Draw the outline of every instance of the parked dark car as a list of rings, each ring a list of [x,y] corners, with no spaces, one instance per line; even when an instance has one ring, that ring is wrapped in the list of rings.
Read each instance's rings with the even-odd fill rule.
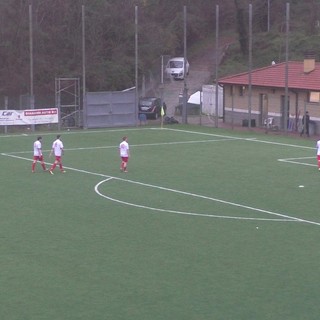
[[[141,114],[145,114],[148,119],[158,119],[161,115],[161,99],[156,97],[144,97],[139,99],[139,115]],[[164,114],[166,114],[166,105],[163,101],[163,104]]]

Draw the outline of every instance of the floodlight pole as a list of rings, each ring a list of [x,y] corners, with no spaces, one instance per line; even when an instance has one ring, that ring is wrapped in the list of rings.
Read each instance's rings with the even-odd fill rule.
[[[83,119],[83,126],[86,130],[87,128],[87,110],[86,91],[86,65],[85,36],[85,7],[86,6],[82,5],[82,88],[82,97],[83,111],[82,115]]]
[[[139,98],[138,91],[138,6],[135,6],[135,113],[136,125],[138,125],[138,96]]]
[[[34,109],[35,108],[34,89],[34,76],[33,57],[33,32],[32,13],[32,4],[29,4],[29,35],[30,39],[29,39],[30,59],[30,109]],[[33,131],[35,130],[35,126],[33,123],[31,126],[31,130]]]
[[[269,33],[270,29],[270,0],[268,0],[267,7],[268,12],[267,13],[267,30]]]
[[[185,125],[187,122],[187,109],[188,91],[186,81],[186,62],[187,60],[186,55],[187,57],[186,48],[186,18],[187,20],[186,13],[186,6],[183,7],[184,25],[184,80],[183,99],[182,117],[182,121]]]
[[[252,101],[252,78],[251,80],[252,72],[252,4],[249,4],[249,71],[248,75],[249,77],[248,81],[249,85],[248,100],[248,121],[249,119],[248,127],[250,130],[251,126],[251,121]]]
[[[288,58],[289,38],[289,13],[290,7],[289,3],[286,3],[286,55],[285,74],[285,99],[284,104],[285,104],[283,108],[284,112],[283,116],[284,122],[284,130],[287,134],[288,127],[287,123],[288,117],[288,104],[289,100],[288,93],[288,68],[289,70],[288,62]]]
[[[218,101],[219,84],[218,83],[218,76],[219,56],[219,5],[216,5],[216,28],[215,51],[216,51],[215,58],[215,76],[216,80],[215,87],[215,127],[218,127],[219,114]]]

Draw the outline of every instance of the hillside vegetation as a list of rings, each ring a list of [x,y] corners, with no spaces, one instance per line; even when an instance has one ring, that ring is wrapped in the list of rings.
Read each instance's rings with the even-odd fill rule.
[[[248,7],[252,3],[253,13],[253,68],[269,64],[273,60],[283,62],[285,55],[286,15],[286,3],[290,3],[290,59],[301,59],[305,50],[314,50],[319,61],[320,37],[319,21],[320,3],[316,0],[252,0],[226,0],[222,1],[202,0],[160,0],[85,0],[81,1],[67,0],[35,0],[31,1],[11,0],[1,0],[0,7],[0,96],[20,95],[30,93],[31,56],[33,61],[33,83],[35,95],[54,95],[54,78],[59,77],[82,77],[83,63],[83,39],[85,44],[86,89],[90,91],[109,90],[122,90],[135,85],[135,34],[138,40],[138,50],[139,82],[142,74],[146,74],[159,60],[162,55],[182,55],[184,47],[184,23],[186,21],[188,58],[192,59],[192,53],[197,51],[202,42],[214,39],[217,7],[219,5],[219,30],[221,36],[229,35],[235,40],[230,47],[221,71],[224,75],[248,69]],[[184,6],[185,5],[188,19],[184,20]],[[81,32],[84,24],[85,35]],[[32,56],[30,51],[32,42]]]
[[[306,52],[313,52],[317,61],[320,61],[320,2],[311,0],[313,1],[288,1],[282,4],[279,11],[270,10],[270,17],[269,30],[262,30],[256,32],[259,20],[254,14],[252,21],[252,60],[253,68],[263,67],[269,65],[272,61],[279,62],[284,62],[286,59],[286,42],[288,36],[288,60],[302,60]],[[232,42],[229,47],[220,70],[220,76],[246,71],[248,70],[248,52],[241,49],[240,37],[235,31],[236,41]],[[245,26],[245,40],[246,44],[245,48],[249,48],[249,28]]]

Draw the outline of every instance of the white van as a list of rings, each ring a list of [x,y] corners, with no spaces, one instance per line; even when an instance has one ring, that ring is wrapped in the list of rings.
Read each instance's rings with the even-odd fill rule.
[[[174,57],[176,58],[171,58],[168,62],[166,66],[166,70],[165,70],[167,77],[171,77],[175,79],[184,79],[185,75],[184,72],[185,72],[187,76],[189,73],[189,64],[187,60],[185,61],[185,60],[184,57]],[[184,62],[185,62],[185,66],[184,67]]]

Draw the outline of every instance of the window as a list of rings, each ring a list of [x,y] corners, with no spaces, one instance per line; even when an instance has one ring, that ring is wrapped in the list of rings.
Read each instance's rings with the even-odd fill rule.
[[[171,68],[183,68],[183,61],[169,61],[170,67]]]
[[[310,92],[309,95],[309,102],[319,103],[320,101],[320,92]]]

